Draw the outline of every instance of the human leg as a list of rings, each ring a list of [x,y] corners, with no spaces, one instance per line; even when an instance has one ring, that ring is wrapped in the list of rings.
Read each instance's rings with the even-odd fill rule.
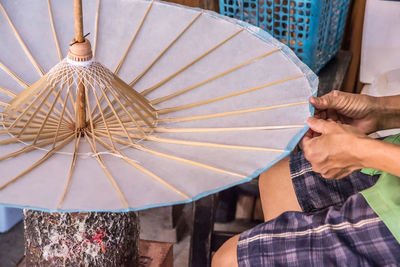
[[[237,259],[237,246],[240,235],[235,235],[235,236],[231,238],[222,245],[214,255],[212,259],[212,263],[211,266],[214,267],[236,267],[238,266]]]
[[[268,170],[261,174],[259,178],[259,185],[260,195],[264,217],[264,221],[270,220],[276,217],[286,211],[301,211],[293,186],[290,173],[289,160],[289,155],[274,165]]]
[[[329,214],[339,214],[347,209],[337,211],[337,209],[344,205],[348,198],[360,191],[371,186],[377,181],[378,177],[373,177],[357,172],[354,173],[345,178],[338,180],[329,180],[325,179],[320,175],[312,171],[311,166],[302,153],[294,153],[289,157],[282,160],[272,167],[260,177],[260,190],[264,205],[263,209],[274,208],[276,215],[278,212],[286,212],[280,216],[251,230],[247,231],[241,235],[240,239],[245,238],[247,232],[258,229],[261,235],[264,228],[260,229],[263,225],[269,225],[269,233],[273,235],[275,230],[279,237],[282,229],[294,231],[296,237],[298,228],[290,228],[297,224],[296,217],[300,217],[302,224],[302,228],[312,232],[319,225],[323,226],[327,217],[323,215],[319,215],[319,223],[311,223],[309,212],[317,212],[322,213],[329,209],[334,212]],[[259,243],[260,256],[254,253],[254,248],[259,249],[255,245],[252,250],[240,249],[240,245],[245,242],[238,241],[239,247],[237,251],[235,243],[231,241],[229,246],[223,246],[225,253],[217,253],[220,262],[228,262],[230,260],[238,258],[239,262],[246,262],[253,258],[260,258],[263,254],[273,253]],[[296,240],[293,240],[294,244],[283,244],[279,251],[283,261],[285,257],[291,258],[291,250],[299,249],[295,247],[290,248],[290,245],[295,245]],[[295,203],[306,213],[295,211],[296,206]],[[267,198],[268,189],[271,194],[275,194],[276,197]],[[285,198],[293,199],[282,206],[280,205],[286,201]],[[285,184],[284,188],[279,189],[280,183]],[[346,222],[346,218],[351,219],[343,215],[343,222]],[[272,247],[279,244],[274,241]],[[310,250],[304,254],[312,253]],[[288,186],[293,192],[288,191]],[[350,221],[350,226],[355,221]],[[354,205],[346,205],[350,207],[354,207]],[[377,229],[383,225],[380,223]],[[325,240],[318,240],[317,243]],[[346,215],[350,212],[346,210]],[[293,210],[289,212],[284,211]]]
[[[400,245],[382,221],[370,207],[361,194],[358,193],[350,197],[340,206],[334,206],[309,214],[301,212],[286,212],[274,219],[260,225],[241,234],[238,244],[237,251],[238,266],[374,266],[395,266],[400,260]]]

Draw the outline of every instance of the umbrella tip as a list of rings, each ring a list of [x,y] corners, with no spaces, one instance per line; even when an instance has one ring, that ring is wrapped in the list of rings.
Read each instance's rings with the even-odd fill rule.
[[[74,38],[72,41],[72,44],[69,49],[68,58],[69,59],[73,61],[79,62],[83,62],[88,61],[92,59],[92,53],[91,44],[89,40],[85,38],[83,42],[76,42]]]

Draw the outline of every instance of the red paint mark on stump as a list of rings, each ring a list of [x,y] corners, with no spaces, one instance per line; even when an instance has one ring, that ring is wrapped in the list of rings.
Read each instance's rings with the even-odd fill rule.
[[[102,250],[103,254],[106,252],[104,247],[103,242],[104,237],[106,237],[106,233],[102,229],[98,229],[96,232],[96,235],[95,235],[91,238],[88,240],[92,243],[96,243],[99,244]]]

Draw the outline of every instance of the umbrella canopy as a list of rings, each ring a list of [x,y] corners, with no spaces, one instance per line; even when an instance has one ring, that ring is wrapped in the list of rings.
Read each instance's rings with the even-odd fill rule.
[[[1,108],[0,153],[0,204],[52,211],[126,211],[187,202],[234,185],[248,181],[289,153],[307,129],[305,119],[313,113],[307,99],[316,93],[318,81],[310,69],[297,59],[292,51],[262,30],[236,20],[223,17],[215,13],[161,2],[100,0],[84,0],[83,13],[83,34],[91,33],[79,42],[74,39],[74,7],[72,1],[30,0],[0,0],[0,68],[0,104]]]

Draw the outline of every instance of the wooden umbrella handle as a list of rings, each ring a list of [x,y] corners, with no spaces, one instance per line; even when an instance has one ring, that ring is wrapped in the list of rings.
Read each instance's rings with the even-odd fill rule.
[[[82,3],[82,0],[74,0],[74,10],[75,28],[75,41],[80,42],[84,42],[83,25]]]

